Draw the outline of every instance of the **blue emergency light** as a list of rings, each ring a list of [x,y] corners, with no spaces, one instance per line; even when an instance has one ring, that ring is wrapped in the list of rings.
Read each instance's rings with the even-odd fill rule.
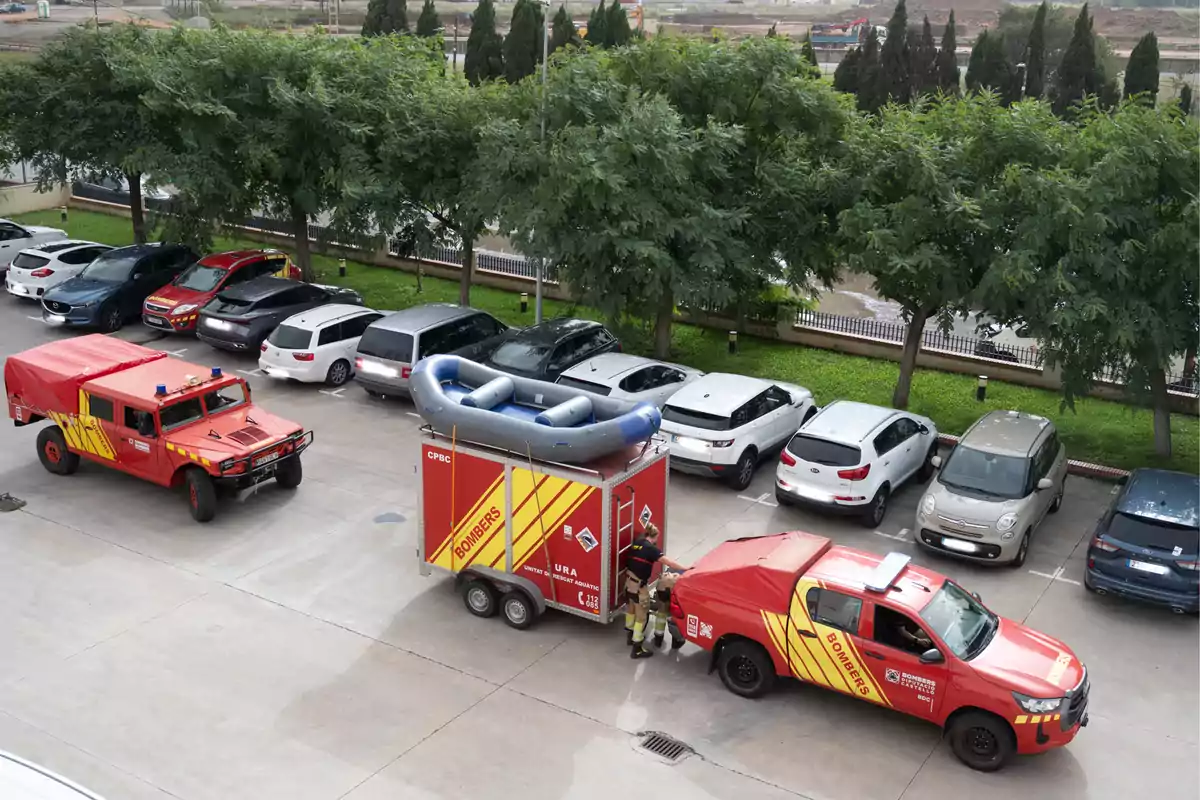
[[[220,367],[215,366],[211,368],[211,378],[216,379],[222,377],[222,371]]]
[[[165,384],[156,384],[155,396],[163,396],[167,394],[167,388]]]

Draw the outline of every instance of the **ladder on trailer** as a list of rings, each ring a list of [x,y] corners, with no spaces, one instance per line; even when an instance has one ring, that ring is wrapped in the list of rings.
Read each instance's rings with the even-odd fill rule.
[[[619,496],[614,492],[615,509],[614,524],[615,539],[617,546],[617,570],[615,578],[616,600],[614,611],[620,608],[623,604],[623,593],[628,570],[625,565],[625,554],[630,549],[635,538],[634,531],[636,518],[635,501],[635,492],[633,487],[629,487],[629,501],[621,503]],[[622,524],[622,514],[625,510],[629,512],[628,522]],[[622,545],[624,532],[629,532],[628,542]]]

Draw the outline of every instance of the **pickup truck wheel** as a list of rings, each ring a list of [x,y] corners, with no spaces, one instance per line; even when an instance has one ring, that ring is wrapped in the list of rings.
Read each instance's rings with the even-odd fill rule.
[[[499,605],[496,590],[490,583],[478,578],[473,578],[466,581],[463,585],[461,591],[464,603],[468,611],[477,617],[488,618],[495,616],[499,610]]]
[[[114,332],[120,330],[123,325],[124,320],[119,305],[114,302],[102,308],[100,312],[100,327],[103,332],[108,333]]]
[[[302,464],[299,455],[294,455],[279,463],[275,472],[275,480],[280,487],[286,489],[294,489],[300,485],[303,475]]]
[[[500,605],[504,621],[512,628],[522,630],[529,628],[536,619],[537,613],[533,604],[522,591],[513,590],[506,593],[500,598]]]
[[[200,468],[190,468],[186,474],[185,485],[191,514],[197,522],[208,522],[216,515],[216,493],[214,484],[210,476]]]
[[[865,509],[860,521],[865,527],[872,528],[877,528],[882,522],[886,513],[889,496],[889,490],[887,486],[882,486],[876,493],[869,505]]]
[[[718,673],[726,688],[735,694],[747,698],[756,698],[769,692],[773,687],[775,676],[774,664],[764,649],[756,643],[748,641],[735,641],[723,647],[718,658]]]
[[[1015,740],[1012,731],[1004,721],[990,714],[979,712],[967,712],[955,719],[949,733],[952,748],[955,754],[965,765],[977,771],[988,772],[999,770],[1011,760],[1016,750]]]
[[[73,474],[78,468],[80,459],[78,455],[69,451],[66,442],[64,434],[59,426],[54,425],[42,429],[37,438],[37,446],[39,459],[46,470],[54,474],[63,475]]]
[[[737,461],[729,477],[729,485],[734,489],[740,491],[745,490],[751,483],[757,463],[757,452],[752,448],[748,448]]]

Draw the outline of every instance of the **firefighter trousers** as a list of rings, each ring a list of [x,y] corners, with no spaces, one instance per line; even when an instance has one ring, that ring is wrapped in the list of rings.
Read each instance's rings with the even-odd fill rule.
[[[641,644],[644,640],[649,611],[649,588],[647,584],[631,574],[627,579],[625,587],[626,599],[626,629],[632,633],[632,642]]]

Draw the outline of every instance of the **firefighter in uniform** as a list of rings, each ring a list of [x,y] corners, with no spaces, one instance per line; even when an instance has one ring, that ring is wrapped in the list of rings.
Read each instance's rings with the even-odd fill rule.
[[[680,576],[678,572],[668,572],[664,571],[656,582],[652,599],[650,612],[654,615],[654,631],[653,640],[655,647],[662,649],[664,645],[666,629],[669,621],[671,594],[674,585]],[[683,646],[684,642],[676,629],[672,635],[672,649],[678,649]]]
[[[645,648],[644,641],[649,610],[649,583],[655,564],[660,563],[682,573],[684,567],[665,557],[658,547],[659,531],[655,525],[647,523],[642,536],[634,540],[627,553],[626,566],[628,574],[625,587],[627,603],[626,616],[627,644],[631,645],[631,659],[646,658],[653,655],[653,651]]]

